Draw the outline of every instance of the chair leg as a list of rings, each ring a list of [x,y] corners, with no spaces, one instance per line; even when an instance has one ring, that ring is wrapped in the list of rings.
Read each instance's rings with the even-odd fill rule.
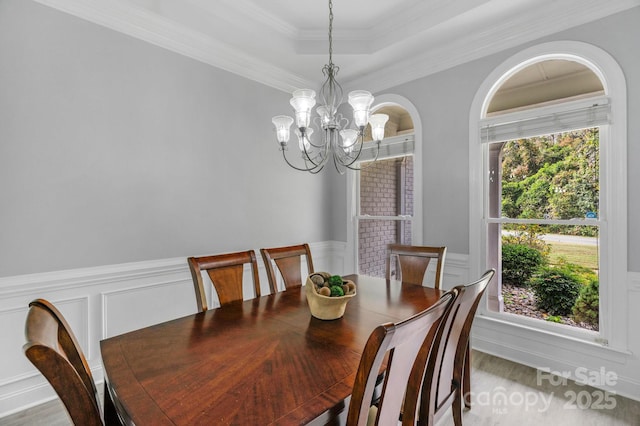
[[[467,409],[471,409],[471,390],[470,381],[471,359],[470,346],[468,342],[467,344],[465,358],[463,373],[462,388],[462,394],[465,406]]]
[[[104,389],[104,394],[103,401],[104,399],[103,408],[104,421],[105,425],[120,425],[122,424],[117,413],[115,406],[112,400],[105,380]]]
[[[452,412],[455,426],[462,426],[462,400],[467,398],[463,398],[461,394],[462,388],[457,388],[456,392],[452,406]]]

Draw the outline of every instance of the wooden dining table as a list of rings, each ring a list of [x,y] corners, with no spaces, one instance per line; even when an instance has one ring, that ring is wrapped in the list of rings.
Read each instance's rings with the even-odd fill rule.
[[[357,286],[357,295],[350,300],[342,318],[328,321],[311,317],[304,288],[295,288],[246,301],[230,303],[221,307],[116,336],[100,341],[105,377],[105,401],[127,424],[146,425],[268,425],[337,424],[339,419],[345,417],[359,361],[367,339],[376,326],[389,322],[397,322],[430,307],[441,297],[441,290],[361,275],[347,275]]]

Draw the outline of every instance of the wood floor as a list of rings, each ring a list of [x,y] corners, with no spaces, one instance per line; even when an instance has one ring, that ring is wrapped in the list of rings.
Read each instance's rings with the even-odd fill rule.
[[[463,424],[468,426],[640,426],[640,402],[616,395],[606,395],[600,390],[585,386],[578,385],[570,381],[565,384],[560,384],[534,369],[489,355],[473,351],[472,385],[472,409],[463,414]],[[60,401],[56,400],[4,418],[0,418],[0,425],[7,426],[62,426],[71,424]],[[449,426],[454,424],[450,413],[446,413],[436,426]]]

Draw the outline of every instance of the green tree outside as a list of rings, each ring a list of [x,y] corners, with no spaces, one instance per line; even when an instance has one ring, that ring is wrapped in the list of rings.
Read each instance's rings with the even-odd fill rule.
[[[588,212],[598,212],[599,202],[599,134],[598,127],[574,131],[506,142],[502,151],[502,213],[503,217],[526,219],[563,219],[584,218]],[[571,227],[576,234],[591,236],[592,227]],[[546,232],[564,233],[571,228],[549,226]]]

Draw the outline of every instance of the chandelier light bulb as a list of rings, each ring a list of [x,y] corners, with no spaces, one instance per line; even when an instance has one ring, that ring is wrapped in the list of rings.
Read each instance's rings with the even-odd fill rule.
[[[342,139],[342,148],[348,153],[352,152],[358,136],[358,132],[353,129],[344,129],[339,132]]]
[[[294,130],[295,133],[298,138],[300,152],[304,152],[309,150],[311,146],[310,141],[311,136],[314,132],[313,128],[307,128],[304,135],[304,137],[298,128]]]
[[[384,133],[385,125],[389,118],[388,114],[375,114],[370,116],[369,121],[372,131],[372,139],[375,141],[381,141],[384,137]]]
[[[294,121],[291,117],[283,115],[279,115],[272,118],[272,123],[274,124],[276,131],[276,135],[278,142],[282,145],[286,145],[289,139],[290,135],[290,128]]]
[[[354,124],[360,129],[362,129],[366,126],[369,119],[370,112],[370,108],[374,100],[374,98],[369,91],[357,90],[349,93],[348,100],[353,109]]]
[[[290,102],[295,111],[296,121],[297,128],[305,128],[309,127],[312,108],[316,105],[315,95],[316,95],[314,90],[306,89],[300,89],[293,92]]]
[[[322,124],[325,126],[329,124],[331,118],[330,117],[329,111],[327,107],[323,105],[316,107],[316,113],[320,116]]]

